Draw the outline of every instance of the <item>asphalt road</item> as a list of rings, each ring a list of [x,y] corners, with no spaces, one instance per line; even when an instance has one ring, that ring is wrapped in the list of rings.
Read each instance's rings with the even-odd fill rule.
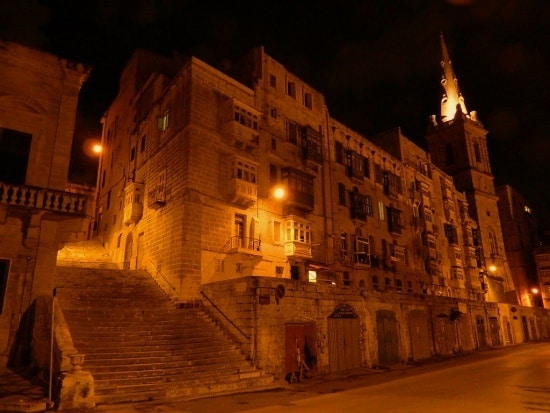
[[[550,412],[550,343],[537,343],[463,355],[439,362],[430,361],[414,366],[398,366],[382,372],[363,370],[306,381],[274,390],[183,401],[142,403],[112,406],[98,406],[93,412],[132,413],[138,412],[231,413],[239,412],[258,413],[322,413],[329,412],[408,413],[412,412],[433,413],[515,413]]]

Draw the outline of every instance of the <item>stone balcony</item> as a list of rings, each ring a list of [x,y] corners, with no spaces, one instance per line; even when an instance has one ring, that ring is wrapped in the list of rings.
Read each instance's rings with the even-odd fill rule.
[[[21,185],[16,185],[0,182],[0,204],[4,204],[32,209],[40,209],[73,216],[83,216],[87,215],[88,199],[86,195],[44,188]]]

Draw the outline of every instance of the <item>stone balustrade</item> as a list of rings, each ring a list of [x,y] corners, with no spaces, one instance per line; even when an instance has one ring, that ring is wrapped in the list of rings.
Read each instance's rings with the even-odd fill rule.
[[[86,215],[86,208],[87,196],[85,195],[50,189],[29,186],[8,184],[0,181],[0,203],[28,208],[44,209],[56,212],[69,214]]]

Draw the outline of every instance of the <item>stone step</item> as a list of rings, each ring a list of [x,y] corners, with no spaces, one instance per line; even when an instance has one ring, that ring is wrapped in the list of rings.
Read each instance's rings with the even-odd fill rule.
[[[100,404],[111,404],[125,402],[136,402],[160,399],[167,399],[206,395],[213,395],[225,392],[234,391],[243,391],[247,389],[262,386],[268,388],[273,382],[273,378],[267,375],[263,376],[246,377],[246,375],[235,374],[235,378],[229,378],[224,376],[212,379],[203,378],[195,380],[183,380],[158,384],[138,385],[120,385],[101,389],[96,392],[96,403]]]
[[[185,352],[181,351],[176,355],[166,351],[164,355],[160,353],[134,354],[125,354],[121,357],[115,353],[108,353],[107,357],[96,354],[91,355],[87,353],[85,364],[87,366],[112,366],[123,365],[129,367],[135,365],[146,364],[177,363],[181,361],[191,361],[204,358],[237,356],[242,360],[242,354],[236,349],[219,349],[209,348],[207,352],[202,349],[196,349],[192,351]]]
[[[159,376],[186,375],[208,371],[220,371],[222,367],[224,371],[230,370],[239,371],[243,369],[242,360],[236,357],[230,358],[224,358],[220,357],[212,360],[198,360],[184,361],[176,363],[144,364],[137,364],[130,366],[94,366],[94,380],[102,380],[110,378],[158,377]]]
[[[62,310],[70,330],[74,346],[81,353],[86,355],[83,368],[92,374],[95,385],[96,403],[156,399],[186,393],[210,392],[214,389],[226,390],[254,385],[254,380],[260,379],[272,383],[274,377],[263,378],[259,370],[248,362],[236,344],[228,338],[199,306],[177,307],[146,272],[68,267],[59,268],[56,276],[58,305]]]

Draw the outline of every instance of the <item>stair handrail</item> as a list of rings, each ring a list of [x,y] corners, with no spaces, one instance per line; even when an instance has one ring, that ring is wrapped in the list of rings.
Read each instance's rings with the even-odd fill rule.
[[[242,335],[248,341],[250,341],[250,336],[248,335],[239,328],[234,322],[234,321],[229,318],[213,301],[205,292],[201,290],[200,293],[209,303],[214,309]]]
[[[174,295],[175,299],[176,298],[178,297],[178,293],[174,286],[169,282],[153,263],[150,259],[149,261],[149,265],[154,269],[156,274],[153,276],[160,276],[160,277],[172,291]]]

